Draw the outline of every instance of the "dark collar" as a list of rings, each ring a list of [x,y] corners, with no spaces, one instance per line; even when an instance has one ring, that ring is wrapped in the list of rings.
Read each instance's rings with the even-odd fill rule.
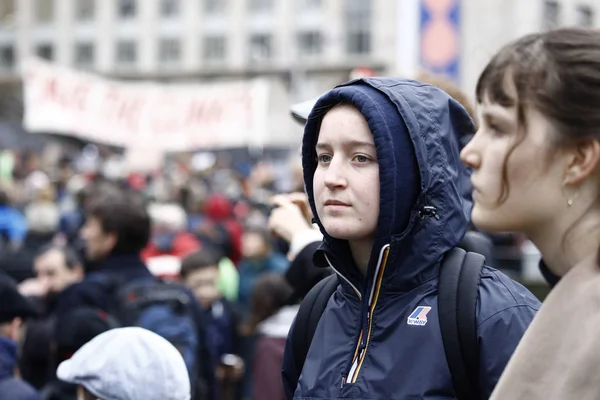
[[[100,266],[99,270],[107,271],[110,270],[115,270],[122,271],[125,269],[129,270],[134,269],[147,269],[139,254],[133,253],[127,254],[109,255],[107,258],[100,262]]]
[[[552,288],[560,281],[560,277],[551,272],[542,259],[539,264],[539,268],[544,278],[550,286]]]

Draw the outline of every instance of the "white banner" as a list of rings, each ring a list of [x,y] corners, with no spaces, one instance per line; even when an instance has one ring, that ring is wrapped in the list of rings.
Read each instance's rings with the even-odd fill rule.
[[[23,75],[25,108],[24,127],[32,132],[59,133],[76,136],[84,139],[129,148],[152,148],[164,151],[183,151],[201,148],[278,145],[296,145],[300,138],[290,137],[290,131],[287,94],[274,81],[258,80],[229,83],[207,84],[175,84],[135,83],[114,81],[56,66],[41,60],[33,59],[24,63]],[[278,113],[285,113],[284,121]]]

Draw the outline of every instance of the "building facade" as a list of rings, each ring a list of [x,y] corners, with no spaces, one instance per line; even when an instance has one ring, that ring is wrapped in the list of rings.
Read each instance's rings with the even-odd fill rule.
[[[309,98],[347,79],[350,71],[357,66],[366,66],[381,74],[413,76],[421,69],[423,4],[436,8],[456,2],[458,35],[457,81],[468,93],[472,93],[478,75],[490,56],[506,42],[523,34],[564,25],[598,26],[599,0],[242,0],[0,0],[0,72],[7,76],[17,76],[21,60],[34,55],[49,59],[59,64],[96,72],[109,76],[133,79],[184,80],[210,80],[247,78],[265,74],[279,77],[286,82],[295,101]],[[448,50],[442,47],[435,51]]]

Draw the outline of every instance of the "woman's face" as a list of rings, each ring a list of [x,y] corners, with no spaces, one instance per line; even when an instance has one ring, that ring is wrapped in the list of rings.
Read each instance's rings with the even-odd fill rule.
[[[480,105],[481,125],[473,139],[461,152],[461,158],[465,164],[473,170],[472,177],[474,207],[472,213],[472,221],[480,229],[498,232],[518,232],[529,233],[548,225],[564,210],[567,201],[563,186],[567,159],[561,150],[553,145],[551,126],[546,118],[532,108],[528,108],[525,113],[527,123],[525,131],[519,125],[516,107],[505,107],[493,102],[486,96]],[[505,170],[506,181],[502,178]],[[503,187],[507,194],[503,197]]]

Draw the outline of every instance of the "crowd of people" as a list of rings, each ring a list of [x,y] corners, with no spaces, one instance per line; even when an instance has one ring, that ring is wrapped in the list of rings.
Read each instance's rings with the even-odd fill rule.
[[[356,79],[330,90],[296,118],[306,124],[301,153],[290,165],[285,192],[278,187],[275,171],[265,162],[242,166],[214,158],[208,168],[195,169],[180,163],[168,173],[111,177],[78,171],[75,163],[64,158],[52,175],[32,162],[25,174],[4,174],[0,198],[0,399],[360,399],[593,399],[598,397],[597,295],[600,276],[597,230],[600,219],[597,206],[600,166],[600,121],[596,111],[600,101],[600,31],[563,29],[526,36],[508,44],[493,57],[479,78],[476,94],[480,118],[478,122],[466,100],[439,81],[381,77]],[[490,245],[483,233],[519,232],[532,240],[542,253],[541,271],[553,288],[543,304],[524,287],[494,268]]]

